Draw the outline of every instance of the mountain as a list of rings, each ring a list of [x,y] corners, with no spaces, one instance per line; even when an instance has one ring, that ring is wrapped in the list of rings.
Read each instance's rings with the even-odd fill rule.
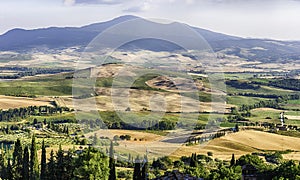
[[[54,27],[30,30],[16,29],[11,30],[0,36],[0,51],[12,51],[25,52],[33,49],[37,50],[50,49],[61,49],[76,46],[84,48],[86,46],[100,33],[109,28],[119,23],[138,18],[140,17],[126,15],[128,16],[122,16],[106,22],[97,23],[81,27]],[[234,55],[249,60],[257,60],[270,62],[277,61],[296,60],[300,59],[300,42],[296,41],[292,42],[288,41],[281,41],[265,39],[249,39],[226,35],[195,27],[191,27],[205,39],[215,52],[219,52],[230,55]],[[170,51],[178,49],[176,45],[152,39],[153,40],[140,40],[133,43],[132,46],[155,51]]]

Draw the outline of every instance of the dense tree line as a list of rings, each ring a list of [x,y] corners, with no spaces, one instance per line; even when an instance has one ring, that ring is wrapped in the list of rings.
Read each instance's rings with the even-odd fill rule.
[[[70,69],[66,69],[42,68],[37,68],[19,67],[0,67],[0,71],[2,70],[6,70],[17,71],[18,73],[11,75],[0,75],[0,79],[16,79],[27,76],[33,76],[41,74],[55,74],[63,72],[71,72],[74,70]]]
[[[279,79],[275,80],[272,80],[268,82],[268,85],[281,88],[293,90],[298,91],[300,90],[300,80],[298,79],[282,79],[278,80]]]
[[[228,117],[228,120],[231,121],[242,121],[247,119],[244,119],[251,116],[251,114],[250,110],[258,108],[262,108],[266,107],[269,108],[280,109],[284,110],[284,108],[282,108],[280,104],[286,101],[291,100],[298,100],[300,99],[300,95],[298,94],[278,95],[279,96],[273,95],[264,95],[252,93],[242,93],[242,95],[250,96],[263,97],[276,97],[275,99],[267,100],[262,100],[256,103],[252,104],[243,104],[237,109],[234,107],[231,108],[231,116]]]
[[[80,123],[85,124],[91,128],[91,129],[100,128],[117,129],[136,130],[174,130],[176,127],[177,123],[172,121],[166,120],[160,120],[162,121],[154,120],[145,120],[141,122],[125,123],[127,122],[122,121],[119,119],[113,119],[113,118],[109,120],[103,120],[103,121],[99,119],[93,120],[84,119],[80,120],[79,119]]]
[[[269,100],[265,101],[259,101],[258,103],[250,104],[252,105],[248,105],[242,104],[244,105],[240,106],[239,111],[248,111],[252,109],[261,108],[265,107],[270,108],[280,109],[280,107],[278,103],[278,101],[274,100]]]
[[[0,108],[0,121],[17,121],[25,118],[32,115],[50,115],[58,113],[62,113],[64,111],[70,111],[70,109],[66,107],[60,107],[42,106],[30,106],[28,107],[22,108],[24,107],[5,110],[1,110]]]
[[[37,154],[37,149],[36,140],[33,135],[31,146],[29,147],[27,146],[23,147],[21,142],[18,138],[14,145],[12,155],[9,149],[4,150],[4,149],[1,150],[0,159],[0,175],[1,179],[14,180],[34,180],[32,179],[50,180],[57,179],[57,180],[80,179],[86,180],[87,179],[108,179],[109,173],[108,159],[103,153],[96,149],[91,147],[85,149],[78,152],[71,149],[66,152],[60,146],[55,155],[52,149],[50,154],[50,158],[46,162],[46,148],[43,140],[42,147],[42,151],[40,163]]]
[[[267,163],[255,154],[250,154],[244,155],[237,159],[235,159],[234,153],[230,161],[223,161],[212,158],[212,154],[209,156],[194,153],[190,156],[184,156],[179,159],[174,161],[167,157],[161,157],[156,159],[150,164],[146,155],[141,158],[137,156],[134,161],[134,166],[130,162],[122,163],[122,167],[132,168],[133,174],[128,176],[116,170],[116,166],[120,167],[120,162],[115,162],[115,152],[112,142],[108,151],[108,156],[96,148],[90,147],[78,150],[70,149],[65,152],[60,145],[57,152],[51,150],[48,161],[46,158],[46,145],[44,141],[42,142],[40,160],[37,155],[37,146],[35,136],[32,136],[31,146],[23,146],[20,138],[15,142],[12,150],[6,149],[1,149],[0,158],[0,175],[1,179],[14,180],[22,180],[37,179],[46,180],[50,179],[65,180],[77,179],[88,180],[86,179],[94,180],[98,179],[115,180],[119,177],[125,177],[136,180],[149,179],[163,175],[159,171],[168,171],[173,169],[177,169],[182,173],[196,177],[210,180],[221,179],[229,179],[236,180],[241,179],[244,165],[252,165],[255,169],[254,175],[262,179],[299,179],[300,175],[300,169],[299,162],[288,160],[283,160],[281,152],[269,153],[260,155],[266,158]],[[130,161],[134,157],[128,156]]]
[[[260,86],[258,85],[254,85],[249,82],[236,80],[229,80],[225,82],[226,84],[227,85],[228,85],[235,88],[240,89],[251,89],[255,90],[260,88]]]
[[[173,163],[173,167],[181,167],[185,173],[189,174],[206,179],[213,180],[225,179],[234,180],[240,180],[243,172],[242,171],[244,166],[249,165],[253,166],[257,170],[251,174],[259,179],[300,179],[300,169],[299,162],[291,160],[281,161],[282,162],[275,161],[275,163],[268,161],[272,164],[265,163],[263,159],[258,156],[253,154],[249,154],[241,156],[237,161],[233,153],[230,162],[219,161],[215,162],[212,158],[199,154],[194,153],[189,157],[183,156],[180,160]],[[268,157],[273,156],[274,159],[278,158],[278,152],[274,152],[276,153],[266,156]],[[207,168],[207,164],[215,164],[216,168]],[[168,165],[170,160],[166,160]],[[162,162],[161,164],[167,164]]]
[[[206,142],[216,138],[219,138],[226,135],[226,130],[221,130],[223,131],[218,131],[218,132],[206,135],[204,135],[197,137],[192,137],[188,138],[187,143],[189,144],[187,145],[192,144],[196,144]],[[229,129],[230,132],[233,130]]]

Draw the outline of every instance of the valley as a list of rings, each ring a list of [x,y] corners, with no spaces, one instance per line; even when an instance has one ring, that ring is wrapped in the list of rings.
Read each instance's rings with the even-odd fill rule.
[[[169,42],[151,38],[133,41],[115,49],[105,48],[93,51],[98,44],[94,42],[98,34],[125,20],[134,20],[136,16],[123,16],[107,22],[75,28],[49,28],[30,30],[14,29],[0,36],[0,178],[9,179],[8,173],[18,175],[21,165],[16,163],[16,157],[26,163],[26,153],[30,152],[30,162],[36,165],[27,169],[38,171],[29,173],[36,175],[44,170],[51,179],[106,179],[113,173],[120,179],[131,179],[138,170],[149,173],[147,179],[154,179],[175,171],[199,178],[210,179],[223,179],[228,176],[232,179],[240,179],[245,166],[252,165],[260,177],[288,177],[281,168],[295,168],[290,171],[300,178],[300,87],[299,42],[279,41],[262,39],[240,38],[193,27],[193,31],[204,34],[203,50],[187,50]],[[37,33],[44,38],[30,37],[27,33]],[[121,40],[124,34],[114,34]],[[167,23],[166,27],[173,26]]]

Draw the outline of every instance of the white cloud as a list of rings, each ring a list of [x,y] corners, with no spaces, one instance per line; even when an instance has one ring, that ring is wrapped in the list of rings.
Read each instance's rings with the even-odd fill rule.
[[[138,5],[129,7],[130,8],[126,8],[122,11],[125,12],[141,12],[149,10],[151,8],[151,4],[148,2],[144,2]]]
[[[74,3],[71,5],[82,4],[80,5],[89,4],[104,4],[109,5],[120,4],[124,2],[125,1],[119,0],[65,0],[65,5],[66,3],[66,1],[71,1]]]
[[[75,4],[75,0],[64,0],[64,4],[67,6],[71,6]]]

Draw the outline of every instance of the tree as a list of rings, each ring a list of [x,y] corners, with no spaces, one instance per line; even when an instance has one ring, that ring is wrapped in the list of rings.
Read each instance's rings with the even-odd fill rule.
[[[193,167],[197,167],[198,163],[197,157],[196,153],[193,153],[190,159],[190,166]]]
[[[213,152],[210,151],[208,152],[207,153],[208,156],[213,156]]]
[[[103,153],[96,149],[91,147],[89,147],[89,148],[81,153],[76,161],[76,167],[74,171],[75,178],[73,179],[77,179],[88,180],[86,179],[93,180],[107,180],[109,176],[108,159]]]
[[[41,180],[45,180],[46,178],[47,171],[46,166],[46,150],[44,141],[43,139],[42,146],[41,163],[41,169],[40,178]]]
[[[202,165],[198,165],[198,167],[197,168],[188,166],[187,165],[184,169],[184,174],[189,174],[196,177],[200,177],[204,179],[209,179],[208,177],[210,173],[210,170],[209,170],[205,167]]]
[[[113,141],[111,141],[109,155],[109,180],[116,180],[116,174],[115,165],[114,154]]]
[[[236,173],[233,168],[229,167],[226,167],[222,164],[220,164],[218,168],[214,170],[211,171],[211,174],[210,174],[208,179],[218,180],[220,179],[235,180],[239,180],[241,179],[241,175],[240,173]]]
[[[64,153],[62,149],[61,145],[60,143],[59,148],[56,154],[56,167],[55,171],[57,175],[57,177],[56,178],[60,180],[63,180],[64,168]]]
[[[141,165],[139,157],[138,156],[135,160],[134,170],[133,179],[134,180],[141,180]]]
[[[92,143],[94,146],[98,144],[98,140],[96,132],[93,137],[93,139]]]
[[[259,169],[261,169],[265,168],[264,161],[256,155],[252,155],[248,154],[242,156],[236,161],[236,165],[240,165],[241,166],[249,164],[254,166]]]
[[[148,158],[146,154],[144,157],[142,169],[141,176],[142,180],[148,180],[149,178],[148,179],[149,169]]]
[[[64,156],[64,166],[65,170],[64,179],[72,179],[75,166],[73,155],[74,157],[75,153],[74,155],[74,151],[73,149],[69,149],[69,150],[66,156]]]
[[[55,172],[56,168],[55,164],[54,155],[53,149],[52,151],[51,149],[50,156],[47,168],[48,168],[47,175],[48,179],[51,180],[56,179],[56,175]]]
[[[39,165],[38,161],[37,152],[36,142],[35,135],[33,135],[32,140],[31,146],[30,161],[30,179],[34,180],[38,179],[39,175],[39,170],[38,165]]]
[[[8,158],[7,171],[7,177],[5,177],[9,180],[13,180],[13,167],[12,167],[10,158]]]
[[[230,163],[231,166],[234,166],[236,162],[235,161],[235,155],[233,153],[232,156]]]
[[[292,160],[290,160],[283,163],[275,169],[275,177],[272,178],[275,179],[298,179],[300,174],[300,169],[299,164]]]
[[[165,156],[163,157],[156,159],[158,160],[153,160],[152,167],[156,169],[165,170],[166,170],[172,167],[173,163],[171,159],[169,157]]]
[[[6,161],[6,157],[4,153],[3,154],[3,149],[1,149],[0,158],[0,178],[5,179],[6,179],[7,175],[7,171],[6,164],[5,165]]]
[[[23,165],[23,152],[21,143],[20,139],[17,139],[17,141],[15,143],[13,155],[13,160],[12,164],[14,172],[13,174],[14,178],[14,179],[21,180],[23,179],[22,175]]]
[[[29,150],[28,146],[25,146],[24,150],[23,161],[23,172],[22,170],[23,178],[25,180],[29,180],[30,176],[29,175]]]
[[[235,126],[235,132],[239,132],[239,127],[237,123]]]

